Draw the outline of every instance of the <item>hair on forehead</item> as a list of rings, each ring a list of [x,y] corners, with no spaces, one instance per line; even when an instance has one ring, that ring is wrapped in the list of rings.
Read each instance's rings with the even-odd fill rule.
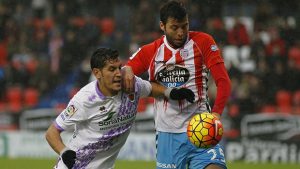
[[[186,9],[185,8],[182,2],[174,0],[171,1],[169,1],[162,6],[160,10],[160,20],[161,20],[163,24],[167,24],[166,23],[168,19],[169,18],[173,18],[179,21],[184,20],[187,15]]]
[[[101,68],[105,67],[106,63],[109,61],[113,61],[118,59],[119,54],[117,50],[108,48],[97,48],[93,53],[91,57],[90,63],[91,69],[96,68]]]

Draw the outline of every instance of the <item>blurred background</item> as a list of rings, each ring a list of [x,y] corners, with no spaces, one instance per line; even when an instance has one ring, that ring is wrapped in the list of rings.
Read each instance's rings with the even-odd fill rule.
[[[52,121],[66,106],[69,100],[79,89],[90,81],[91,75],[89,57],[95,48],[101,46],[111,47],[119,50],[122,60],[126,63],[127,59],[141,46],[161,36],[162,33],[159,28],[159,9],[164,0],[106,0],[102,1],[94,0],[0,0],[0,157],[55,157],[54,153],[47,144],[44,138],[44,133]],[[277,0],[225,0],[221,1],[213,0],[184,0],[190,18],[190,30],[201,31],[209,33],[213,36],[220,48],[232,82],[232,94],[222,117],[225,128],[223,142],[228,160],[233,161],[243,160],[253,162],[275,162],[300,163],[300,18],[300,1],[294,0],[285,1]],[[128,141],[120,154],[120,159],[155,160],[155,149],[152,98],[140,99],[137,120],[132,133]],[[213,104],[216,91],[215,84],[211,83],[209,90],[210,99]],[[143,78],[147,79],[147,74],[143,74]]]

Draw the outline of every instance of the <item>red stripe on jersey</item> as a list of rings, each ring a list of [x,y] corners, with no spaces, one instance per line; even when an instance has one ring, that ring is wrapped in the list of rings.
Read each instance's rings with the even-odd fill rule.
[[[202,52],[200,50],[196,45],[195,43],[193,46],[194,53],[194,57],[195,73],[195,82],[197,89],[199,99],[198,102],[200,105],[202,98],[201,98],[202,96],[203,85],[202,82],[202,73],[203,57]]]
[[[172,57],[172,51],[170,50],[166,47],[164,47],[164,61],[168,62],[167,61]]]
[[[149,66],[149,73],[148,71],[149,75],[149,80],[151,81],[155,81],[155,73],[154,75],[155,71],[155,60],[157,53],[157,51],[156,51],[152,58],[152,59]]]
[[[176,60],[176,64],[179,64],[184,66],[185,65],[183,60],[180,54],[180,51],[178,51],[175,56]]]

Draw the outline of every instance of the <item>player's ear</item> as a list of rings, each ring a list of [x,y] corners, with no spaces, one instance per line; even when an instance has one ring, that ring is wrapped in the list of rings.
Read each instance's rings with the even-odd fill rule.
[[[101,76],[101,72],[99,68],[93,68],[92,71],[93,75],[97,78],[95,79],[99,79]]]
[[[165,26],[161,20],[160,22],[160,28],[164,33],[165,31]]]

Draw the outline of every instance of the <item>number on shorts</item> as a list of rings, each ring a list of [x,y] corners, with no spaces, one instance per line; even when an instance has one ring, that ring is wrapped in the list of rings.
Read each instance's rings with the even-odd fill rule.
[[[221,160],[221,161],[225,163],[225,156],[223,151],[220,147],[219,150],[218,148],[219,152],[216,151],[215,149],[212,149],[207,152],[208,153],[212,153],[211,161],[212,160],[216,160],[217,154],[218,153],[223,157]]]

